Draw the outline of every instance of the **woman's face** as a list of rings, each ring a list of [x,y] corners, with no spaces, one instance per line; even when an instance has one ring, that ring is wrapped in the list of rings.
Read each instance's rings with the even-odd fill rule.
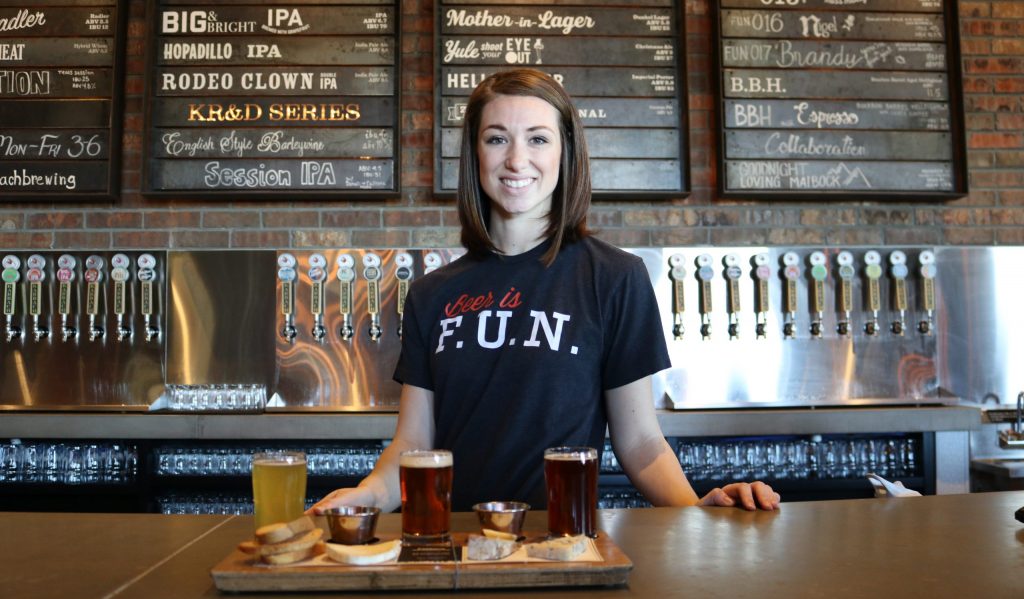
[[[562,144],[559,129],[560,115],[551,104],[537,97],[499,95],[482,109],[477,146],[479,165],[479,176],[483,190],[491,201],[491,206],[502,216],[526,216],[545,220],[550,212],[553,192],[558,182]]]

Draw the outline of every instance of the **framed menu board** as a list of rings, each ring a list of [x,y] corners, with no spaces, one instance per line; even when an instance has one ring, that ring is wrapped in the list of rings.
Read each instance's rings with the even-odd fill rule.
[[[435,93],[435,145],[434,194],[453,197],[457,187],[462,118],[468,98],[474,87],[492,72],[515,67],[539,68],[555,77],[572,97],[585,127],[595,199],[684,197],[689,191],[688,133],[684,22],[678,0],[643,0],[627,3],[616,0],[579,0],[568,2],[439,0],[436,6]]]
[[[0,197],[4,200],[39,200],[110,199],[118,195],[120,179],[121,115],[126,12],[123,0],[0,0]]]
[[[243,1],[235,0],[201,3],[185,0],[151,1],[148,7],[149,37],[144,194],[222,198],[354,199],[398,195],[400,169],[399,62],[400,3],[377,0]]]
[[[951,199],[968,193],[956,0],[715,0],[720,118],[719,186],[722,197],[751,198],[861,199]]]

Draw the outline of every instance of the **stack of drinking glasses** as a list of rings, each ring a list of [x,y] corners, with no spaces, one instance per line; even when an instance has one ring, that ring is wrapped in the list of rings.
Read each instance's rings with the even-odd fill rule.
[[[599,509],[634,508],[641,507],[651,507],[651,505],[637,490],[630,488],[621,488],[609,487],[599,489],[598,506]]]
[[[165,445],[155,449],[156,474],[163,476],[249,476],[252,469],[252,454],[271,451],[268,447],[192,447]],[[308,448],[295,448],[306,453],[309,476],[334,476],[363,477],[373,469],[382,450],[382,445],[378,442],[356,446],[338,446],[324,445]]]
[[[824,439],[817,435],[804,438],[782,437],[750,439],[684,440],[678,444],[678,457],[686,475],[693,481],[711,481],[761,479],[850,479],[861,478],[871,471],[884,476],[914,476],[918,474],[917,440],[907,437],[865,437]]]
[[[239,412],[248,412],[261,411],[265,408],[267,395],[265,385],[255,384],[205,384],[201,385],[181,384],[166,385],[165,395],[168,399],[168,409],[175,411],[204,412],[218,412],[222,411]]]
[[[52,442],[24,442],[12,440],[0,444],[0,481],[24,483],[49,483],[72,484],[97,483],[120,483],[133,481],[136,477],[138,464],[138,453],[136,448],[127,444],[104,442],[82,442],[74,443]]]
[[[161,496],[156,499],[160,514],[193,515],[216,514],[225,515],[235,515],[252,514],[254,510],[253,501],[251,495],[246,495],[227,493],[205,492],[207,493],[173,493]],[[308,509],[319,499],[315,498],[307,498],[304,506]]]

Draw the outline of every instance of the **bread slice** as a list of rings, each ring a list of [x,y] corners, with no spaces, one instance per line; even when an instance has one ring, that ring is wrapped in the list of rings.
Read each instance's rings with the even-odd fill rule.
[[[292,534],[295,535],[307,532],[316,528],[316,525],[311,517],[307,515],[303,515],[287,524],[288,527]]]
[[[370,565],[383,563],[396,559],[401,551],[401,540],[395,540],[368,545],[344,545],[333,543],[326,543],[327,555],[333,560],[343,564],[356,565]]]
[[[265,563],[273,565],[284,565],[296,563],[304,560],[312,556],[313,545],[306,548],[293,551],[270,555],[262,555],[260,559]]]
[[[254,541],[248,540],[242,542],[238,544],[237,548],[244,553],[252,555],[258,555],[260,550],[260,545]]]
[[[467,551],[467,557],[471,560],[497,560],[509,556],[519,548],[519,544],[514,539],[510,540],[501,538],[496,538],[472,534],[468,536]]]
[[[569,537],[562,537],[538,543],[526,544],[527,555],[531,557],[549,560],[565,561],[569,561],[576,558],[585,551],[587,538],[581,535]]]
[[[319,541],[323,533],[318,527],[314,529],[294,536],[284,541],[276,543],[264,544],[260,545],[260,556],[266,556],[275,555],[309,549]]]
[[[307,515],[303,515],[296,519],[286,523],[284,522],[272,523],[259,528],[255,532],[256,541],[262,544],[269,544],[282,542],[298,534],[304,533],[316,527],[314,520]]]
[[[257,529],[255,532],[256,541],[261,544],[266,544],[282,542],[295,535],[294,534],[287,523],[281,522],[266,525]]]

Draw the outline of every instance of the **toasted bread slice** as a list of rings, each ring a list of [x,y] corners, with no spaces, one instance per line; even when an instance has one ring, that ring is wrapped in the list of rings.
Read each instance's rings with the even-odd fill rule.
[[[316,524],[311,517],[307,515],[303,515],[287,524],[287,525],[293,536],[296,535],[307,532],[316,528]]]
[[[313,555],[314,545],[309,547],[293,551],[270,555],[262,555],[260,559],[265,563],[273,565],[284,565],[296,563],[304,560]]]
[[[282,542],[260,545],[260,554],[263,556],[268,556],[304,550],[314,546],[321,538],[323,531],[318,528],[294,536]]]
[[[288,539],[296,534],[289,527],[288,523],[281,522],[266,525],[257,529],[255,532],[256,541],[261,544],[279,543]]]
[[[253,541],[244,541],[238,544],[237,548],[244,553],[254,555],[258,555],[260,550],[260,545]]]

